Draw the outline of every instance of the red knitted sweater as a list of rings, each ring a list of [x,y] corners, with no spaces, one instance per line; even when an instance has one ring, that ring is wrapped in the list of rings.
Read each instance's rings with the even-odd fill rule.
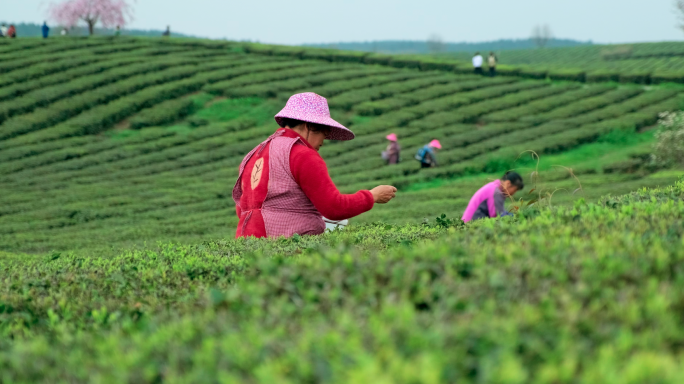
[[[374,204],[374,198],[369,190],[362,190],[352,194],[341,194],[330,177],[325,162],[315,149],[301,136],[293,130],[285,128],[280,128],[286,137],[299,137],[305,145],[293,145],[290,154],[290,169],[294,179],[322,216],[334,220],[341,220],[348,219],[370,210]],[[236,207],[237,215],[241,218],[241,209],[249,210],[261,208],[268,192],[269,164],[269,143],[259,156],[253,155],[245,166],[241,180],[243,193],[240,199],[240,205]],[[266,237],[266,231],[263,217],[260,213],[251,217],[242,234],[243,223],[241,219],[239,223],[236,237],[245,236]],[[250,180],[256,162],[263,157],[263,169],[261,173],[261,181],[252,189]]]

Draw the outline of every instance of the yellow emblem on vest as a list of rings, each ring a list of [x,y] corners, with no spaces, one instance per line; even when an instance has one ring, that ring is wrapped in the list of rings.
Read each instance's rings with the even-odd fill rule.
[[[260,183],[263,171],[263,166],[264,160],[263,158],[259,158],[255,163],[251,175],[251,187],[253,191],[259,184]]]

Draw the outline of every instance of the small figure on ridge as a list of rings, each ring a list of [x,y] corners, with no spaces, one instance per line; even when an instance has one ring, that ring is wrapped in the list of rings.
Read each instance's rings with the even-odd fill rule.
[[[48,38],[50,28],[48,27],[47,22],[44,22],[43,26],[41,28],[43,39]]]
[[[480,54],[478,51],[472,59],[472,63],[474,68],[474,73],[477,74],[483,74],[482,68],[483,62],[483,58]]]
[[[497,59],[493,52],[490,52],[488,59],[488,64],[490,77],[494,77],[496,75],[496,71]]]

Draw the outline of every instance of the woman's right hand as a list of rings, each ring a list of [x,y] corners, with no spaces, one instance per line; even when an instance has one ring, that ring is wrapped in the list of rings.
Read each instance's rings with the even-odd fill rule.
[[[372,193],[375,203],[383,204],[389,202],[393,198],[394,198],[397,190],[395,187],[388,185],[381,185],[374,188],[370,191]]]

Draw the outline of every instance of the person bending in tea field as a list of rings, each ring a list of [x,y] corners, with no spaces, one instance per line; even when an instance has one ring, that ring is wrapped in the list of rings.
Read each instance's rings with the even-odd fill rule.
[[[334,140],[351,140],[355,137],[353,132],[331,118],[326,98],[314,93],[300,93],[290,97],[284,108],[274,118],[281,128],[247,154],[240,165],[238,178],[233,189],[233,197],[239,222],[235,237],[272,237],[322,234],[326,228],[323,217],[336,221],[348,219],[371,209],[375,203],[385,204],[395,197],[396,188],[383,184],[371,190],[362,190],[352,194],[341,194],[329,176],[326,164],[318,153],[325,139]]]
[[[442,148],[441,144],[438,139],[433,139],[430,143],[422,147],[418,151],[415,156],[415,159],[419,161],[421,165],[421,168],[427,168],[434,167],[438,166],[436,155],[436,152]]]
[[[492,217],[512,215],[504,209],[505,198],[512,196],[518,191],[523,189],[524,185],[522,177],[516,172],[508,171],[500,180],[496,180],[487,184],[478,190],[471,199],[466,209],[462,218],[464,222],[488,217]]]
[[[397,136],[394,132],[386,136],[386,138],[390,142],[387,147],[385,151],[382,152],[382,158],[388,162],[386,163],[390,165],[393,164],[398,164],[400,160],[400,152],[401,148],[398,142]]]

